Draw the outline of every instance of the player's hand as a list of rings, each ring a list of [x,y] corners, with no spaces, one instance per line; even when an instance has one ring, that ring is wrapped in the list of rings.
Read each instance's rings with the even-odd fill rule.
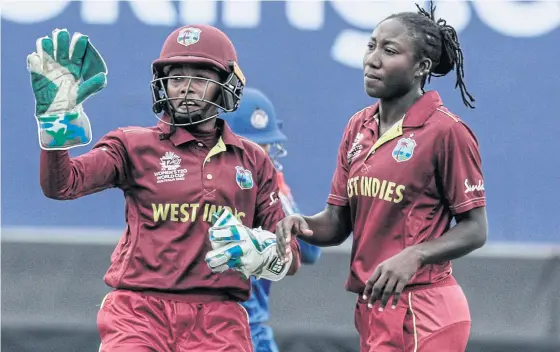
[[[219,215],[214,224],[209,230],[210,242],[213,249],[207,253],[205,259],[210,269],[214,272],[222,272],[231,269],[241,272],[246,279],[252,276],[263,278],[273,281],[278,281],[285,276],[291,264],[291,260],[284,264],[276,254],[276,237],[273,233],[260,229],[251,229],[245,226],[225,208],[223,212]]]
[[[55,29],[52,33],[52,37],[45,36],[36,40],[36,51],[27,56],[27,68],[31,76],[31,84],[35,99],[35,116],[37,120],[39,131],[39,140],[41,148],[47,150],[65,150],[78,146],[90,144],[92,138],[90,122],[82,107],[82,103],[91,96],[105,87],[107,83],[107,68],[104,61],[99,53],[93,46],[86,35],[77,32],[71,37],[67,29]]]
[[[276,229],[277,253],[279,257],[286,261],[291,255],[290,243],[293,236],[301,235],[306,236],[312,236],[313,234],[304,218],[298,214],[294,214],[286,217],[277,223]]]
[[[393,310],[398,303],[401,293],[410,280],[415,274],[421,265],[420,255],[411,247],[402,251],[398,254],[386,260],[378,265],[370,278],[366,282],[366,286],[363,295],[363,299],[369,301],[368,307],[372,308],[376,301],[380,301],[379,310],[384,310],[389,300],[393,295],[392,304]]]

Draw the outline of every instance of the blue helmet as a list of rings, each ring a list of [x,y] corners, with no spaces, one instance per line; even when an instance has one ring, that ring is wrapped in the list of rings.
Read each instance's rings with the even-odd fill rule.
[[[243,93],[239,107],[235,111],[219,114],[229,125],[234,133],[251,140],[259,144],[280,144],[288,139],[280,129],[282,124],[277,119],[274,107],[272,103],[265,94],[255,88],[245,87]]]

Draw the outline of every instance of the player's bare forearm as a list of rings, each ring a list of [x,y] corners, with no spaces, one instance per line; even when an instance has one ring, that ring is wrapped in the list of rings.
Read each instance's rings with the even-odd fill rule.
[[[488,225],[485,207],[480,207],[456,216],[457,224],[442,236],[434,240],[422,243],[408,248],[407,250],[413,250],[419,257],[420,263],[423,265],[460,258],[477,249],[483,246],[486,242]]]
[[[313,216],[303,216],[300,214],[293,214],[286,217],[277,223],[276,227],[277,249],[277,254],[281,257],[283,261],[289,260],[289,254],[292,250],[289,243],[297,238],[310,244],[323,247],[338,245],[345,241],[351,233],[352,226],[350,220],[350,208],[331,205],[327,205],[325,210]]]
[[[312,216],[303,216],[309,227],[314,233],[310,236],[298,236],[299,239],[310,244],[322,247],[335,246],[344,242],[349,236],[352,230],[350,216],[350,208],[348,207],[336,206],[328,204],[324,211]]]

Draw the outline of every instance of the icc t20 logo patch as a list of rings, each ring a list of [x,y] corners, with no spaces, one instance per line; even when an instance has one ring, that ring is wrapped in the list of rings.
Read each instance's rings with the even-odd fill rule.
[[[177,38],[177,42],[182,45],[187,46],[197,43],[200,39],[201,29],[193,27],[187,27],[189,28],[182,29],[179,33],[178,37]]]
[[[401,162],[408,161],[413,155],[414,150],[417,144],[412,138],[412,134],[409,138],[401,138],[397,143],[397,144],[393,150],[392,156],[397,162]]]
[[[251,171],[247,170],[240,166],[236,166],[236,181],[240,188],[243,189],[251,189],[254,185]]]

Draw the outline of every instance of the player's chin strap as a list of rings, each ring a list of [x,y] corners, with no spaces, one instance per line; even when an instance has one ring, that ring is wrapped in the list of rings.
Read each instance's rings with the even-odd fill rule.
[[[172,135],[176,132],[175,118],[173,117],[169,118],[172,122],[170,126],[170,130],[169,133],[164,133],[160,134],[159,139],[162,140],[169,140]]]
[[[178,126],[181,127],[192,126],[209,120],[213,118],[215,118],[219,116],[219,112],[211,116],[198,121],[187,124],[177,124],[176,121],[177,120],[174,113],[172,113],[170,119],[171,123],[168,123],[160,119],[160,121],[161,121],[170,125],[170,129],[169,133],[164,133],[160,134],[159,139],[162,140],[168,140],[176,131]]]

